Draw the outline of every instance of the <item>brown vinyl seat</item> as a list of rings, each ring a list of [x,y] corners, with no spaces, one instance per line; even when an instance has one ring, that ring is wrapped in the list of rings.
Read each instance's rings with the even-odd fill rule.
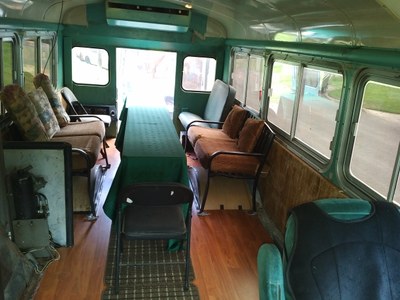
[[[252,212],[256,213],[256,191],[260,175],[263,171],[267,156],[272,146],[275,134],[267,123],[261,120],[256,120],[252,118],[248,118],[240,132],[238,139],[220,138],[221,134],[204,135],[197,139],[193,149],[201,165],[207,172],[207,178],[204,193],[201,200],[196,193],[197,206],[199,210],[199,214],[204,214],[205,203],[206,203],[211,177],[220,176],[241,179],[248,179],[253,181],[252,194]],[[189,176],[194,190],[199,190],[199,178],[194,169],[189,169]],[[210,129],[214,131],[219,129]]]

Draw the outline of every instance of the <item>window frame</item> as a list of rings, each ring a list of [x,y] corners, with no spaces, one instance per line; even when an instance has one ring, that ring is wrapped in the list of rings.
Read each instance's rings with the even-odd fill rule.
[[[236,95],[235,97],[243,106],[245,102],[247,81],[249,68],[248,62],[249,62],[248,56],[249,58],[249,50],[247,49],[241,49],[233,48],[231,52],[231,63],[230,78],[230,82],[229,82],[236,90]],[[238,94],[240,93],[238,92],[242,90],[237,87],[235,87],[235,83],[233,77],[236,65],[237,65],[236,60],[236,56],[240,56],[244,58],[245,57],[247,61],[245,65],[246,65],[245,73],[242,75],[244,75],[242,84],[243,88],[242,95]]]
[[[298,123],[300,99],[303,95],[304,89],[303,79],[304,69],[308,68],[340,74],[343,79],[342,81],[341,94],[337,111],[340,111],[343,105],[343,91],[346,80],[344,70],[341,64],[329,61],[312,59],[306,56],[296,57],[278,54],[273,53],[269,58],[267,66],[268,89],[268,93],[265,109],[265,115],[267,120],[275,131],[285,140],[288,142],[290,148],[296,153],[302,157],[313,166],[320,171],[322,171],[328,167],[334,156],[335,150],[333,146],[335,145],[338,138],[337,129],[338,131],[338,114],[336,111],[334,122],[335,122],[333,135],[332,135],[329,148],[331,150],[331,154],[329,158],[319,152],[319,151],[298,138],[295,135]],[[277,61],[298,67],[296,83],[296,88],[294,92],[295,97],[293,107],[291,122],[289,132],[287,132],[273,123],[268,119],[270,99],[272,95],[271,87],[273,75],[273,65]]]
[[[217,78],[217,59],[214,57],[208,56],[188,55],[184,57],[182,66],[183,66],[182,72],[182,76],[180,86],[183,91],[193,93],[210,93],[212,89],[213,85],[213,84]],[[185,75],[185,60],[190,58],[203,59],[208,59],[213,61],[214,63],[214,73],[213,80],[212,80],[208,78],[209,83],[206,85],[210,88],[206,89],[200,89],[192,88],[194,89],[186,88],[184,87]],[[207,73],[209,74],[207,75],[213,75],[211,74]]]
[[[34,52],[32,57],[33,61],[32,80],[35,75],[36,74],[40,72],[40,60],[38,55],[40,50],[38,45],[40,44],[40,36],[34,36],[28,35],[23,37],[22,42],[22,57],[23,83],[22,85],[24,90],[29,91],[30,91],[28,87],[29,86],[33,87],[33,82],[31,82],[27,83],[26,72],[29,72],[27,71],[26,71],[28,64],[26,60],[26,55],[27,53],[25,52],[26,46],[26,42],[29,41],[33,41],[34,45],[33,43],[32,49]]]
[[[57,51],[55,51],[57,44],[56,37],[55,33],[50,35],[43,35],[39,37],[40,41],[39,46],[39,51],[40,61],[39,59],[40,65],[40,69],[42,73],[46,73],[45,70],[48,70],[48,75],[50,79],[54,81],[56,72]],[[41,55],[43,52],[43,46],[44,40],[48,40],[49,42],[49,52],[50,58],[49,56],[45,62],[44,61],[43,63]]]
[[[394,160],[394,165],[390,176],[390,180],[387,195],[383,195],[378,191],[352,174],[351,170],[351,166],[354,148],[356,143],[356,136],[363,107],[364,99],[364,92],[368,83],[373,82],[400,88],[400,82],[397,74],[393,73],[383,72],[379,70],[369,69],[364,69],[359,75],[356,80],[355,87],[355,103],[351,119],[351,126],[345,150],[345,158],[343,162],[343,170],[345,185],[357,190],[374,199],[378,199],[393,202],[395,193],[400,193],[400,190],[395,189],[399,186],[400,176],[400,142]]]
[[[251,111],[256,115],[261,116],[265,101],[265,87],[267,75],[267,58],[265,50],[252,49],[240,48],[231,48],[231,56],[230,60],[231,64],[230,77],[230,84],[237,90],[235,98],[240,102],[243,107],[245,107]],[[260,84],[261,82],[260,91],[261,95],[259,95],[259,107],[257,108],[247,105],[249,94],[249,78],[251,75],[250,64],[251,66],[251,59],[254,57],[263,58],[262,69],[260,73],[261,77]],[[239,95],[238,91],[242,90],[235,86],[235,81],[233,77],[235,69],[236,62],[236,56],[240,56],[247,59],[247,62],[245,63],[246,69],[243,75],[243,80],[242,84],[243,88],[243,95]]]
[[[90,46],[76,45],[71,48],[71,79],[73,83],[74,84],[80,86],[95,86],[104,87],[110,84],[111,79],[110,70],[110,55],[109,51],[105,48]],[[75,48],[82,48],[100,50],[106,51],[104,52],[107,53],[108,61],[107,78],[107,82],[103,84],[88,82],[80,82],[74,81],[73,70],[74,66],[73,61],[73,53]]]
[[[1,32],[0,33],[0,57],[1,61],[4,61],[4,49],[3,44],[4,42],[9,43],[11,43],[11,69],[12,67],[11,73],[12,81],[11,83],[15,83],[17,79],[16,77],[17,73],[17,58],[18,40],[15,34],[5,34]],[[2,63],[0,67],[0,90],[2,90],[6,85],[11,84],[9,83],[5,83],[4,70],[4,66],[6,66]],[[5,114],[5,109],[1,102],[0,103],[0,116]]]
[[[1,36],[0,34],[0,42],[1,40],[0,47],[0,57],[1,61],[4,61],[4,50],[3,43],[6,42],[6,43],[10,42],[12,46],[11,47],[11,51],[12,59],[11,58],[12,65],[11,63],[12,71],[11,69],[12,75],[11,73],[12,78],[12,82],[15,82],[16,78],[15,79],[16,67],[16,45],[17,47],[16,39],[12,36]],[[4,78],[4,64],[1,64],[0,73],[0,89],[3,89],[6,84],[5,85]]]
[[[57,72],[56,71],[57,67],[56,63],[57,59],[57,33],[53,31],[37,31],[39,32],[26,31],[21,38],[21,59],[22,79],[22,86],[26,87],[25,86],[25,75],[24,71],[25,61],[23,49],[25,40],[34,40],[35,44],[35,52],[34,57],[35,61],[34,72],[33,76],[39,73],[45,73],[45,66],[48,71],[47,73],[49,77],[51,82],[54,84],[57,80],[56,76]],[[42,53],[43,45],[42,47],[43,40],[49,40],[50,50],[49,52],[50,56],[46,61],[47,62],[42,61]]]

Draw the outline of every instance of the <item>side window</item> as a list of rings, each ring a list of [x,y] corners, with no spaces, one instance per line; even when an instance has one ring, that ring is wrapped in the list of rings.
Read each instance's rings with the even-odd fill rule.
[[[373,80],[370,80],[365,83],[362,95],[362,106],[359,112],[358,123],[351,155],[349,167],[350,175],[355,179],[373,190],[389,200],[393,200],[400,204],[399,178],[400,144],[400,133],[399,129],[400,121],[400,86],[396,86]]]
[[[235,96],[240,102],[244,103],[246,95],[246,84],[248,68],[248,54],[243,52],[234,52],[232,64],[231,85],[235,88],[236,92]]]
[[[189,56],[184,59],[184,66],[182,80],[182,89],[190,91],[200,91],[198,92],[207,91],[211,91],[215,81],[216,71],[216,61],[214,58],[202,57],[197,57]]]
[[[0,53],[1,53],[1,59],[2,63],[1,68],[1,89],[5,86],[13,83],[14,64],[13,63],[14,44],[12,40],[3,39],[2,41]]]
[[[245,105],[250,108],[258,112],[260,111],[262,96],[263,83],[264,75],[264,58],[263,56],[251,54],[249,58],[249,69],[247,83],[246,92],[246,96]]]
[[[73,47],[72,50],[72,79],[74,83],[81,84],[106,85],[109,81],[109,56],[107,51],[103,49],[96,48],[80,47]]]
[[[40,50],[41,56],[41,65],[40,70],[50,78],[53,78],[53,73],[52,75],[53,69],[53,51],[54,47],[53,46],[54,40],[49,38],[44,38],[42,39],[41,40],[41,52]]]
[[[37,45],[38,38],[27,38],[23,40],[23,59],[24,81],[24,91],[31,91],[35,89],[33,83],[33,79],[39,69],[37,56],[38,44]]]
[[[331,153],[330,144],[334,136],[336,124],[336,116],[339,106],[343,81],[342,75],[337,73],[325,70],[321,70],[310,68],[303,68],[302,92],[299,101],[296,130],[295,131],[295,137],[325,157],[330,159]]]
[[[11,84],[15,81],[13,79],[14,69],[14,65],[13,61],[14,53],[14,47],[15,45],[12,39],[5,38],[1,39],[0,50],[0,58],[1,62],[0,69],[0,89],[3,89],[4,86]],[[0,101],[0,114],[4,114],[5,110]]]
[[[264,57],[260,54],[248,53],[239,51],[239,52],[234,51],[233,54],[231,78],[231,84],[236,90],[236,98],[246,106],[259,113],[261,105],[264,76]]]
[[[268,118],[270,122],[278,127],[286,133],[290,135],[294,106],[294,102],[296,95],[296,88],[299,66],[285,62],[275,61],[272,68],[272,75],[268,114]]]
[[[26,91],[30,91],[34,89],[33,79],[36,74],[40,72],[44,73],[49,76],[50,79],[53,80],[54,56],[55,42],[55,38],[53,34],[49,33],[42,35],[37,35],[34,33],[28,33],[26,38],[23,39],[23,64],[24,80],[23,84]]]
[[[274,61],[272,71],[271,89],[268,112],[268,120],[288,135],[290,139],[299,142],[324,158],[329,159],[331,155],[330,145],[335,133],[336,121],[336,116],[340,101],[343,82],[343,76],[334,70],[320,69],[316,67],[307,67],[297,64],[293,64],[281,61]]]

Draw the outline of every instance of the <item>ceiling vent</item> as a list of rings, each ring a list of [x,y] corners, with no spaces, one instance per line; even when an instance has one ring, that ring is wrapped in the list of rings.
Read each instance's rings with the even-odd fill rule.
[[[110,25],[156,30],[181,32],[185,32],[188,30],[192,11],[181,6],[171,4],[160,6],[155,3],[151,3],[151,6],[149,5],[150,1],[134,1],[135,3],[131,0],[106,0],[106,13],[107,23]]]

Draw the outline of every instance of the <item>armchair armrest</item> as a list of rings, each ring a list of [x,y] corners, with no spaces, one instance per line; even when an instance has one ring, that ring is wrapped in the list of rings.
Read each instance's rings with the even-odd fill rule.
[[[234,151],[220,150],[215,152],[210,156],[209,164],[210,166],[210,170],[212,170],[212,164],[213,160],[219,156],[224,156],[222,155],[231,156],[235,156],[250,157],[261,158],[265,155],[261,153],[248,152]]]
[[[213,153],[209,156],[208,163],[208,170],[209,174],[218,174],[230,177],[237,178],[248,179],[252,179],[259,174],[263,166],[262,161],[264,155],[260,153],[245,152],[229,150],[220,150]]]
[[[84,114],[82,115],[69,115],[70,119],[74,121],[72,122],[77,122],[75,121],[81,122],[83,118],[84,119],[92,120],[95,119],[103,122],[105,127],[109,127],[111,123],[111,116],[107,115],[98,115],[88,114]]]
[[[91,159],[87,152],[79,148],[72,148],[72,153],[74,153],[76,154],[82,158],[84,162],[84,166],[78,168],[80,169],[76,170],[72,170],[72,171],[75,175],[82,174],[89,174],[91,168],[93,164],[91,161]],[[74,166],[74,161],[73,164]]]
[[[195,123],[210,124],[214,124],[221,125],[225,122],[218,121],[202,120],[198,119],[200,120],[195,120],[190,122],[186,128],[186,131],[188,131],[190,127],[195,125]]]
[[[263,244],[260,248],[258,252],[257,261],[258,270],[259,286],[259,299],[262,300],[272,299],[283,300],[285,299],[284,285],[283,270],[282,258],[280,253],[277,247],[273,244]]]
[[[234,151],[229,151],[221,150],[213,153],[210,157],[211,160],[219,155],[224,155],[241,156],[247,156],[258,157],[262,157],[265,155],[261,153],[248,152]]]
[[[76,121],[80,121],[80,119],[89,118],[93,118],[97,119],[101,121],[104,121],[97,115],[93,115],[89,114],[79,115],[80,114],[76,115],[75,114],[73,115],[69,115],[70,119]]]

